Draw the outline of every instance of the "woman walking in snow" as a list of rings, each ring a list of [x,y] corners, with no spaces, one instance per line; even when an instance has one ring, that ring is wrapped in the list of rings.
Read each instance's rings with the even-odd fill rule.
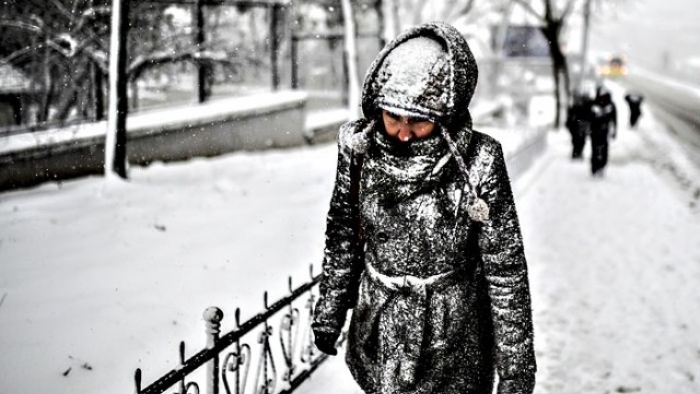
[[[325,353],[336,354],[335,344],[345,323],[347,311],[353,309],[347,345],[346,361],[354,378],[367,394],[419,393],[452,394],[491,394],[496,371],[499,377],[498,394],[532,393],[535,382],[535,363],[528,277],[521,234],[500,143],[472,129],[468,106],[477,84],[477,66],[466,41],[458,31],[447,24],[433,23],[410,28],[384,47],[368,71],[362,92],[363,119],[346,123],[340,130],[337,176],[327,220],[324,273],[313,323],[316,346]]]

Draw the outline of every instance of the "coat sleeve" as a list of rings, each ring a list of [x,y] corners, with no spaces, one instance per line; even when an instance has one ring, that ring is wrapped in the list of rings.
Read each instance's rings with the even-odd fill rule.
[[[335,184],[327,217],[325,249],[324,250],[323,275],[320,284],[320,295],[315,307],[314,318],[312,325],[314,332],[333,335],[337,338],[345,322],[347,312],[354,304],[359,284],[359,278],[363,268],[363,260],[358,258],[361,246],[359,239],[359,215],[357,205],[351,198],[351,171],[352,151],[350,145],[350,141],[355,132],[359,130],[362,122],[351,122],[341,127],[338,140],[338,158]]]
[[[514,393],[531,393],[534,386],[534,375],[536,368],[533,340],[533,329],[528,274],[521,233],[509,179],[501,146],[493,140],[493,144],[484,145],[484,156],[491,158],[477,192],[489,207],[489,219],[482,223],[478,239],[491,306],[491,314],[494,330],[496,365],[500,380],[499,394]]]

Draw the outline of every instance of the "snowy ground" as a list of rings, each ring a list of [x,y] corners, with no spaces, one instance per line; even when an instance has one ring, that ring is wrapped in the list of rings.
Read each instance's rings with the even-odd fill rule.
[[[222,329],[232,330],[234,308],[242,306],[242,321],[263,309],[262,291],[268,289],[271,302],[281,297],[287,288],[287,275],[292,275],[296,286],[309,280],[309,265],[314,263],[319,273],[326,213],[335,170],[336,151],[333,145],[254,154],[239,153],[220,158],[132,169],[130,182],[110,182],[97,178],[45,185],[34,189],[0,194],[0,349],[0,386],[3,392],[26,393],[132,393],[134,368],[142,367],[146,384],[177,365],[177,347],[181,339],[187,342],[190,355],[204,346],[203,310],[214,304],[227,312]]]
[[[590,178],[588,163],[572,163],[567,160],[568,147],[554,137],[553,161],[519,201],[531,272],[539,365],[539,393],[697,393],[700,376],[700,293],[695,289],[700,277],[700,222],[698,212],[689,206],[691,198],[659,175],[645,158],[648,154],[648,145],[635,134],[623,129],[611,148],[611,162],[603,180]]]
[[[223,331],[232,329],[231,310],[243,305],[243,320],[261,309],[264,285],[274,301],[287,289],[287,274],[298,284],[308,280],[308,265],[314,263],[318,272],[323,244],[323,226],[334,174],[335,147],[325,146],[254,154],[238,153],[219,158],[132,169],[129,183],[94,178],[41,186],[34,189],[0,194],[0,384],[5,393],[133,393],[133,369],[143,367],[146,384],[175,366],[178,342],[185,339],[191,352],[203,346],[202,310],[213,304],[227,311]],[[652,118],[646,115],[638,132],[622,129],[611,150],[612,160],[604,179],[591,179],[587,162],[568,161],[568,136],[563,132],[551,133],[549,153],[515,185],[531,273],[540,372],[537,393],[696,392],[700,373],[700,294],[694,288],[700,280],[700,225],[691,189],[682,189],[666,170],[676,148],[664,139]],[[302,392],[354,392],[337,358],[303,386]],[[699,180],[682,164],[673,164],[686,179]]]

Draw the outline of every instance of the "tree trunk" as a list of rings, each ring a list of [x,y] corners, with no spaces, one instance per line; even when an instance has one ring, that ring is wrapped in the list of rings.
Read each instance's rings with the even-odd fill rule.
[[[375,11],[377,15],[377,26],[379,45],[380,50],[385,46],[387,42],[385,33],[386,31],[386,21],[384,9],[383,5],[384,1],[382,0],[376,0],[375,7]]]
[[[588,44],[590,25],[590,12],[591,0],[585,0],[584,11],[583,20],[584,18],[583,29],[583,36],[581,56],[580,65],[580,74],[577,82],[577,90],[581,91],[583,88],[583,83],[585,76],[586,67],[588,54]]]
[[[571,77],[569,72],[568,63],[566,56],[562,56],[562,74],[564,85],[564,92],[566,100],[567,108],[569,103],[569,99],[571,96],[572,89],[571,86]]]
[[[195,22],[195,44],[198,53],[202,51],[205,39],[204,30],[204,23],[203,6],[201,0],[197,0],[195,4],[193,18]],[[196,102],[202,103],[207,100],[206,77],[207,71],[205,65],[201,62],[196,62],[196,75],[195,82]]]
[[[348,108],[351,120],[359,117],[360,111],[360,93],[358,73],[357,56],[356,30],[355,25],[354,16],[350,0],[341,0],[342,11],[344,24],[345,48],[345,57],[347,66],[348,84]]]
[[[570,93],[570,83],[568,73],[566,58],[559,45],[559,34],[561,25],[559,21],[550,21],[546,27],[542,30],[549,43],[550,55],[552,63],[552,70],[555,87],[553,92],[556,104],[555,112],[554,127],[557,128],[561,126],[562,94],[567,98]],[[562,87],[562,78],[564,84]]]
[[[105,177],[111,177],[113,173],[126,180],[127,176],[126,126],[126,120],[128,112],[128,103],[126,66],[127,60],[126,45],[128,30],[128,10],[129,0],[113,0],[110,48],[110,91],[108,125],[105,146]]]
[[[393,25],[392,29],[392,33],[389,39],[390,40],[397,36],[401,31],[400,15],[399,4],[398,5],[399,0],[390,0],[390,12],[392,16],[392,21]]]
[[[62,100],[57,106],[54,119],[60,121],[65,121],[69,116],[71,111],[77,104],[79,94],[78,91],[79,87],[71,87],[69,93],[63,96]]]
[[[280,71],[279,62],[280,32],[279,25],[282,18],[281,13],[283,7],[277,4],[270,7],[270,28],[269,32],[271,72],[271,78],[272,90],[275,91],[279,90],[280,86]]]
[[[38,122],[45,122],[49,120],[50,108],[54,93],[54,86],[51,69],[50,58],[50,48],[48,44],[45,46],[43,70],[44,74],[43,94],[43,98],[40,104],[39,112],[37,118]]]
[[[493,49],[494,53],[493,60],[493,65],[492,69],[488,71],[488,79],[490,86],[490,90],[489,94],[493,94],[498,86],[498,78],[502,71],[505,54],[504,53],[504,47],[505,39],[511,16],[514,4],[514,0],[510,0],[505,7],[499,24],[496,29],[496,37]]]
[[[12,109],[13,121],[15,125],[21,125],[23,122],[23,115],[22,98],[18,95],[13,95],[8,98],[9,99],[9,103]]]
[[[139,92],[137,78],[133,78],[129,83],[131,92],[130,107],[130,109],[135,110],[139,108],[140,103]]]
[[[559,66],[553,63],[552,67],[553,71],[554,83],[554,92],[553,92],[555,100],[555,109],[554,128],[557,129],[559,128],[561,120],[560,118],[561,108],[561,96],[560,92],[561,90],[560,73]]]
[[[93,109],[94,113],[93,115],[95,121],[100,121],[104,119],[104,93],[103,74],[101,69],[95,63],[91,63],[92,74],[93,84],[92,86],[93,90]]]

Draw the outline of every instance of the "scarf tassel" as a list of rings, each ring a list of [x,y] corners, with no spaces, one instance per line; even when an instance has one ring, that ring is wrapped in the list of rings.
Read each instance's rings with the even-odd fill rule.
[[[450,150],[456,161],[466,183],[465,188],[471,200],[468,202],[467,213],[472,220],[483,223],[489,219],[489,208],[486,202],[477,195],[474,191],[474,189],[469,180],[469,176],[467,168],[454,140],[449,135],[447,131],[443,130],[442,134],[447,143]]]

